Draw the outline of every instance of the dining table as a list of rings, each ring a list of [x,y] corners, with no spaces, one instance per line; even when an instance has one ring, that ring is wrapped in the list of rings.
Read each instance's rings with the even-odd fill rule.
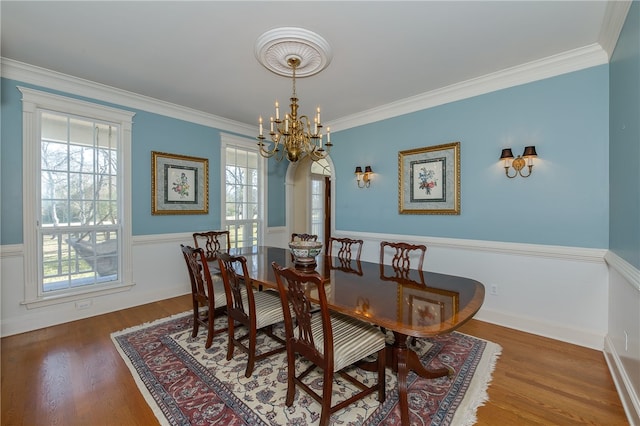
[[[452,371],[446,368],[429,368],[422,364],[418,355],[411,347],[411,338],[426,338],[452,332],[468,321],[478,312],[484,301],[485,289],[482,283],[469,278],[421,270],[397,270],[390,265],[358,260],[345,260],[334,256],[318,255],[315,264],[301,266],[296,264],[288,248],[259,246],[251,248],[232,249],[231,254],[245,256],[249,274],[255,286],[265,289],[278,289],[272,262],[276,262],[279,266],[294,267],[313,273],[318,273],[323,279],[329,309],[368,322],[394,334],[387,347],[387,366],[396,372],[402,425],[409,424],[409,409],[407,391],[407,378],[410,371],[429,379],[451,375]],[[359,365],[368,369],[373,366]],[[312,302],[315,296],[309,295]]]

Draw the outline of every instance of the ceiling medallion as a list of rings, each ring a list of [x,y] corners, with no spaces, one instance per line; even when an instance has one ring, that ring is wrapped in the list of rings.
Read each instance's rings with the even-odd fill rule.
[[[255,55],[259,62],[269,70],[281,76],[291,76],[292,72],[289,62],[290,57],[299,59],[300,63],[296,68],[296,76],[301,78],[311,76],[320,72],[328,66],[332,58],[332,52],[329,43],[321,36],[311,31],[302,28],[290,27],[283,27],[270,30],[261,35],[256,42]]]

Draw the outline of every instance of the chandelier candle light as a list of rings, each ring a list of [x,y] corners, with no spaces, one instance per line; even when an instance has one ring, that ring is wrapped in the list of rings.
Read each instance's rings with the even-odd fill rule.
[[[276,160],[280,161],[286,152],[287,159],[294,163],[306,155],[315,161],[326,158],[332,145],[330,137],[330,128],[327,129],[326,151],[323,147],[322,123],[320,117],[320,108],[318,107],[312,124],[308,116],[304,115],[298,117],[298,99],[296,93],[296,69],[300,64],[300,57],[291,57],[286,61],[292,69],[293,83],[293,93],[291,99],[290,112],[286,114],[284,120],[280,119],[279,102],[275,101],[275,118],[270,116],[270,130],[269,135],[273,144],[269,149],[264,142],[265,138],[263,131],[263,117],[259,116],[259,133],[258,138],[261,155],[268,158],[276,155]]]

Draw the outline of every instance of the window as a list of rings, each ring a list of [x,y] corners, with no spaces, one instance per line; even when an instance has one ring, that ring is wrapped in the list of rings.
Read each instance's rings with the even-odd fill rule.
[[[222,154],[223,162],[222,167],[224,175],[222,181],[224,186],[222,190],[223,196],[223,228],[230,231],[231,248],[242,248],[257,247],[262,240],[263,206],[262,174],[264,160],[256,149],[256,144],[250,143],[245,139],[222,134]]]
[[[311,234],[318,235],[320,239],[324,234],[324,181],[325,179],[323,175],[317,175],[313,174],[311,178]]]
[[[29,307],[44,305],[86,297],[87,293],[108,293],[125,289],[131,286],[130,245],[130,183],[123,181],[129,176],[130,152],[130,138],[132,113],[20,87],[23,96],[24,172],[23,187],[25,274],[25,303]]]

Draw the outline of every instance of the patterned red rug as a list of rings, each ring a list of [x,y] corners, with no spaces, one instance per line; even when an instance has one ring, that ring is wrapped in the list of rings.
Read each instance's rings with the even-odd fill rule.
[[[256,362],[253,377],[243,377],[247,356],[237,350],[232,361],[226,361],[227,339],[226,334],[217,335],[210,350],[204,350],[206,332],[202,327],[197,338],[191,338],[190,314],[182,314],[112,334],[112,339],[133,375],[139,387],[162,425],[317,425],[320,412],[318,403],[302,391],[297,390],[293,407],[286,407],[284,401],[286,393],[286,353]],[[451,334],[431,339],[419,339],[415,348],[424,364],[434,368],[446,366],[456,371],[452,377],[427,380],[410,373],[408,380],[411,425],[470,425],[476,421],[476,409],[487,400],[486,389],[501,349],[497,344],[459,333]],[[376,393],[334,414],[331,418],[332,425],[400,425],[398,399],[395,373],[387,369],[387,399],[382,405],[378,403]],[[348,382],[335,381],[334,392],[340,399],[353,390]],[[274,345],[270,338],[260,336],[258,347],[260,352]],[[365,380],[376,381],[376,374],[354,369]],[[308,380],[317,388],[321,388],[322,380],[320,374]]]

